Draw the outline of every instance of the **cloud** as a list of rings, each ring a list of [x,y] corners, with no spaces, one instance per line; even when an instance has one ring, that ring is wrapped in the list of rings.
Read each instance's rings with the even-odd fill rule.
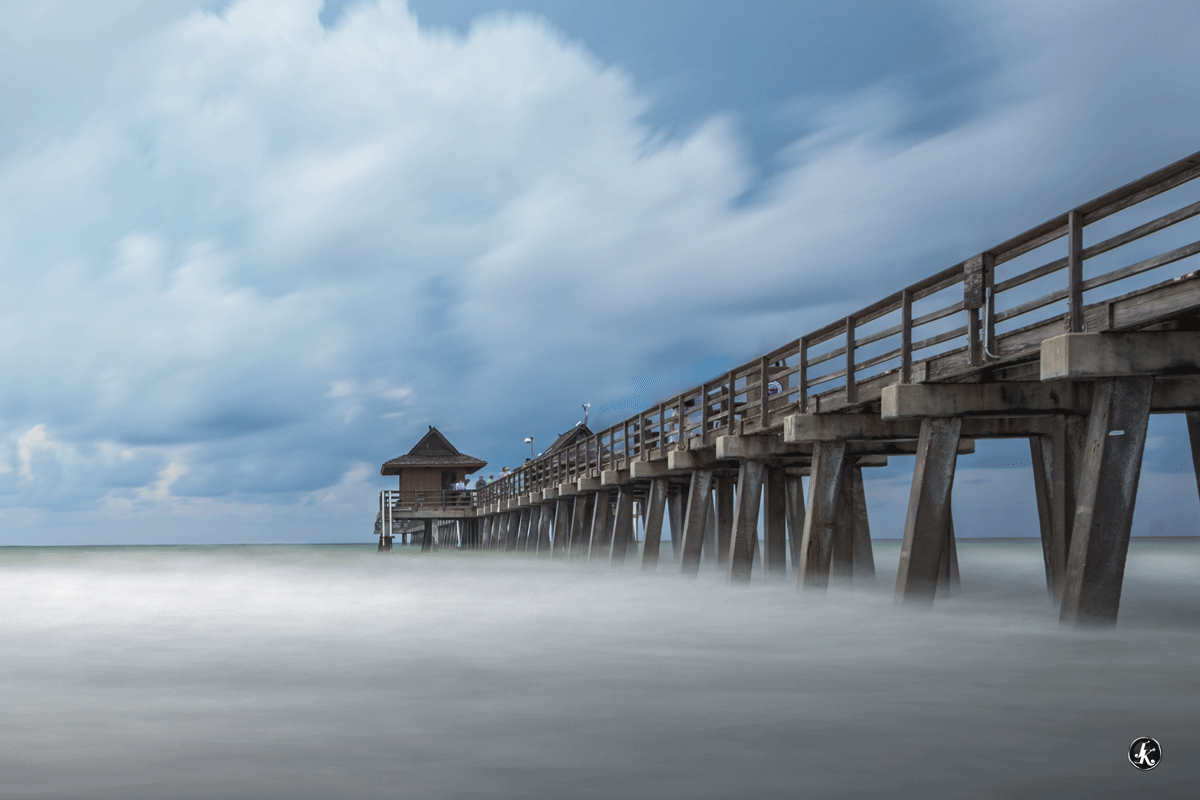
[[[465,451],[496,461],[516,458],[523,435],[550,436],[573,425],[584,400],[623,416],[637,375],[636,402],[656,402],[700,378],[680,369],[709,355],[746,359],[1193,149],[1197,112],[1188,77],[1197,60],[1185,31],[1197,13],[1185,4],[1147,15],[1130,2],[1083,14],[1046,12],[1037,3],[950,9],[965,50],[989,52],[995,67],[958,93],[980,97],[962,121],[931,134],[912,133],[924,102],[896,79],[835,99],[797,98],[808,132],[781,154],[786,166],[749,204],[737,201],[755,180],[735,117],[715,116],[682,135],[668,136],[643,121],[650,102],[630,76],[532,16],[495,15],[477,21],[466,35],[422,29],[401,2],[383,0],[350,6],[331,29],[321,25],[317,0],[241,0],[178,13],[139,8],[137,32],[94,44],[90,83],[104,102],[58,103],[68,78],[48,76],[49,110],[34,133],[11,118],[0,124],[0,138],[23,144],[0,158],[0,265],[10,289],[0,300],[0,439],[17,448],[19,476],[34,475],[52,434],[82,504],[210,502],[296,504],[365,485],[361,467],[406,452],[427,423],[437,424]],[[55,495],[14,492],[10,503],[53,507]]]

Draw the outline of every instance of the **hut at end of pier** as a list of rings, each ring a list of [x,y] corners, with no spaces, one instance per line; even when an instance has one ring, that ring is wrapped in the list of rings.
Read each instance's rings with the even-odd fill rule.
[[[383,476],[395,475],[398,479],[398,493],[396,499],[400,507],[415,508],[426,506],[443,507],[460,505],[466,497],[454,490],[454,484],[466,481],[467,476],[485,467],[487,462],[459,452],[432,424],[428,431],[408,453],[383,463],[380,471]]]

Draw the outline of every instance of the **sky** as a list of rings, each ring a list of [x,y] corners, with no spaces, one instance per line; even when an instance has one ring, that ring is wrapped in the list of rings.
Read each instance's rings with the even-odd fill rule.
[[[1196,75],[1200,6],[1187,2],[611,2],[400,0],[121,0],[103,4],[65,1],[11,5],[0,38],[0,265],[6,286],[0,304],[0,544],[369,540],[383,461],[406,452],[432,424],[494,472],[524,459],[526,435],[545,443],[577,422],[587,402],[594,430],[630,415],[1098,195],[1200,149]],[[954,491],[958,535],[1034,535],[1033,489],[1024,445],[984,443],[961,461]],[[1200,504],[1178,417],[1152,421],[1134,533],[1193,535]],[[900,536],[912,464],[905,459],[868,477],[874,536]]]

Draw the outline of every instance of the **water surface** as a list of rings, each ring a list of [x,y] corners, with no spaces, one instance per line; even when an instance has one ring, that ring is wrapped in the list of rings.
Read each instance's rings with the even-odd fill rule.
[[[1119,625],[1114,631],[1063,629],[1047,601],[1037,542],[963,542],[960,546],[963,592],[922,614],[892,606],[897,542],[876,542],[877,586],[798,593],[793,582],[731,587],[714,570],[693,581],[673,575],[479,553],[377,554],[367,547],[6,548],[0,551],[1,798],[512,798],[1185,797],[1200,786],[1200,580],[1198,542],[1134,540]],[[1139,773],[1125,760],[1128,743],[1141,734],[1157,737],[1166,755],[1158,769]]]

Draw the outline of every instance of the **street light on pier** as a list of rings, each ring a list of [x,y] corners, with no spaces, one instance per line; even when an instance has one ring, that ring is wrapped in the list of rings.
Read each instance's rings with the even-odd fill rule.
[[[530,436],[525,438],[524,442],[530,445],[530,450],[531,454],[530,459],[533,460],[534,456],[534,437]]]

